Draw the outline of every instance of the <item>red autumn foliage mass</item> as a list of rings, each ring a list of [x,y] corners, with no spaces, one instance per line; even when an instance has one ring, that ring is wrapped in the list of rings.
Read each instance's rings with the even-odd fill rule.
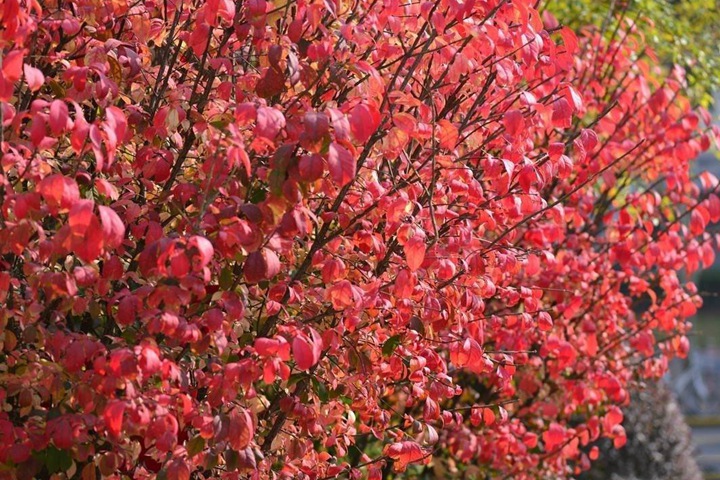
[[[720,219],[719,181],[709,175],[691,176],[691,160],[711,142],[708,113],[692,109],[682,94],[682,71],[663,78],[631,24],[622,24],[611,42],[589,31],[580,36],[539,13],[530,0],[341,1],[121,0],[4,0],[0,6],[0,141],[0,477],[161,478],[371,478],[433,470],[438,479],[472,473],[510,479],[568,477],[588,467],[599,436],[624,444],[621,407],[633,382],[662,375],[670,357],[687,353],[689,322],[700,302],[688,275],[713,262],[715,240],[704,229]]]

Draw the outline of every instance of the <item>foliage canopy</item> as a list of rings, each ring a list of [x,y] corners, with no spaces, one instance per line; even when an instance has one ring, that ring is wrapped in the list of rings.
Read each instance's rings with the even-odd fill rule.
[[[247,1],[5,0],[0,7],[0,111],[1,115],[0,212],[0,477],[20,478],[79,475],[83,478],[379,478],[397,473],[459,477],[472,474],[517,479],[570,476],[585,469],[598,452],[590,444],[603,436],[619,447],[625,440],[620,407],[636,379],[663,375],[670,357],[687,354],[689,318],[700,303],[695,287],[681,277],[713,262],[715,241],[704,229],[720,218],[719,181],[711,175],[691,176],[690,163],[715,137],[705,110],[693,110],[682,92],[681,70],[658,81],[656,65],[633,55],[643,39],[628,29],[621,42],[543,22],[532,1],[515,0],[408,2],[371,0],[271,2]]]

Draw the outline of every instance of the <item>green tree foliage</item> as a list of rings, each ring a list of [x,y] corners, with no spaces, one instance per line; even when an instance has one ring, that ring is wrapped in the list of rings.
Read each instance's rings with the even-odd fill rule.
[[[577,28],[593,25],[602,29],[606,37],[617,36],[617,21],[633,20],[662,63],[668,67],[677,64],[686,69],[690,97],[699,104],[707,107],[712,100],[711,93],[720,88],[720,28],[720,2],[715,0],[548,0],[543,7],[566,25]]]

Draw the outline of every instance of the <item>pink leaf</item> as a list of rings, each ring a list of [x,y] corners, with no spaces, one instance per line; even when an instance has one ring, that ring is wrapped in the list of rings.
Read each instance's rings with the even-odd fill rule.
[[[328,108],[327,110],[330,116],[335,138],[342,141],[349,140],[350,131],[351,131],[350,123],[347,118],[345,114],[336,109]]]
[[[356,164],[354,159],[348,150],[334,142],[330,144],[328,156],[328,165],[330,174],[333,180],[341,187],[351,182],[355,176],[356,170]]]
[[[120,218],[114,210],[105,206],[99,206],[98,208],[99,212],[106,245],[111,248],[116,248],[121,245],[125,234],[125,227]]]
[[[285,126],[285,118],[281,112],[271,107],[259,107],[257,110],[256,127],[254,131],[255,135],[266,138],[269,140],[274,140],[277,135]]]
[[[285,338],[281,337],[273,338],[267,338],[266,337],[255,339],[254,348],[257,354],[261,356],[267,356],[278,355],[283,360],[289,360],[289,351],[290,346]]]
[[[176,458],[168,464],[166,471],[166,478],[174,480],[190,480],[191,475],[191,471],[185,460],[180,458]]]
[[[576,36],[572,29],[564,25],[560,31],[567,54],[573,54],[577,51],[578,45],[578,41]]]
[[[69,112],[67,105],[63,100],[54,100],[50,105],[49,123],[52,134],[57,136],[67,129],[70,123]]]
[[[23,68],[25,79],[30,91],[34,92],[40,89],[45,82],[45,78],[41,70],[38,69],[27,64],[24,64]]]
[[[529,193],[532,186],[538,183],[538,175],[536,170],[533,165],[529,164],[523,166],[518,176],[518,182],[525,193]]]
[[[620,408],[614,405],[609,407],[607,412],[603,419],[603,426],[604,430],[608,433],[612,432],[614,427],[621,424],[623,420],[624,416]]]

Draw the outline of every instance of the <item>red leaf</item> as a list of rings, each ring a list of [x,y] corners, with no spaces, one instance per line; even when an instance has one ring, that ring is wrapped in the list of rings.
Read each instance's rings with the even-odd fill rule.
[[[147,343],[135,348],[135,353],[139,353],[138,365],[145,375],[153,375],[162,369],[162,361],[160,357],[160,353],[158,347],[150,343]]]
[[[111,437],[118,438],[122,430],[123,419],[123,415],[126,408],[125,402],[116,400],[112,400],[106,405],[103,415],[103,420],[104,418],[106,428]]]
[[[116,321],[121,325],[126,326],[131,325],[135,321],[138,309],[138,299],[134,296],[126,296],[119,301],[117,313],[115,317]]]
[[[106,118],[103,124],[103,130],[106,134],[106,142],[105,142],[109,152],[109,157],[113,157],[118,144],[123,141],[127,130],[127,120],[123,112],[119,107],[111,106],[106,109]]]
[[[324,169],[323,161],[321,156],[316,154],[312,154],[310,155],[305,155],[301,157],[298,166],[301,179],[307,182],[311,182],[317,180],[323,175]]]
[[[355,296],[352,284],[346,280],[342,280],[333,285],[329,288],[326,289],[326,298],[331,301],[334,309],[341,310],[351,307],[356,304]]]
[[[555,451],[565,440],[565,428],[561,425],[555,422],[550,425],[549,429],[542,434],[542,438],[545,445],[545,451],[548,453],[556,453]]]
[[[529,164],[523,166],[518,176],[518,182],[525,193],[529,193],[533,185],[538,184],[538,175],[536,170],[533,165]]]
[[[573,110],[569,103],[566,99],[561,97],[556,99],[553,105],[552,123],[554,127],[563,128],[569,128],[572,124],[572,118]]]
[[[578,41],[576,36],[572,29],[566,26],[563,26],[560,31],[565,47],[567,53],[572,55],[577,51],[578,45]]]
[[[298,369],[304,371],[311,369],[320,359],[323,346],[323,342],[321,337],[314,329],[310,328],[311,337],[299,333],[293,340],[292,347],[294,360]]]
[[[614,427],[621,424],[623,420],[624,416],[620,408],[614,405],[609,407],[607,412],[603,418],[603,428],[607,433],[611,433]]]
[[[104,231],[93,211],[94,203],[90,200],[80,200],[74,204],[69,213],[68,222],[70,229],[69,245],[65,245],[68,249],[74,250],[80,259],[86,262],[92,262],[99,256],[103,246],[104,236]]]
[[[68,218],[68,222],[72,233],[77,236],[84,236],[92,223],[94,204],[92,200],[83,199],[76,202],[70,210]]]
[[[283,360],[289,360],[290,356],[290,345],[284,337],[270,338],[263,338],[255,339],[254,347],[257,354],[263,356],[269,356],[276,355]]]
[[[247,153],[244,148],[237,146],[231,146],[228,150],[227,154],[230,161],[233,166],[238,164],[242,164],[245,169],[246,174],[250,177],[252,170],[248,154]]]
[[[9,459],[16,464],[21,464],[28,460],[31,456],[32,452],[31,448],[28,445],[16,443],[17,444],[13,445],[7,450]]]
[[[583,100],[581,96],[572,86],[568,84],[562,93],[565,98],[575,111],[580,110],[583,106]]]
[[[256,283],[262,280],[269,279],[275,276],[280,270],[280,263],[276,254],[271,250],[263,247],[262,251],[258,251],[250,253],[245,261],[244,268],[244,275],[248,283]]]
[[[697,207],[692,211],[690,221],[690,230],[693,236],[697,236],[701,235],[705,231],[706,225],[706,221],[704,217]]]
[[[413,272],[419,269],[423,262],[425,257],[426,249],[425,241],[421,236],[416,234],[407,241],[404,246],[404,251],[406,256],[408,267]]]
[[[478,373],[482,373],[486,367],[484,358],[482,348],[478,342],[471,338],[466,338],[462,343],[458,342],[451,347],[450,354],[450,361],[458,367],[466,367],[471,371]]]
[[[107,197],[112,200],[117,200],[119,197],[119,193],[114,185],[103,178],[97,178],[94,185],[99,194]]]
[[[43,179],[38,185],[38,190],[47,204],[52,214],[65,213],[79,200],[80,196],[78,185],[73,179],[66,177],[61,174],[53,174]]]
[[[397,275],[395,280],[394,293],[398,298],[408,298],[411,296],[416,283],[416,279],[413,273],[406,269],[402,269]]]
[[[285,90],[285,77],[283,71],[275,67],[271,66],[266,69],[264,75],[257,81],[256,90],[257,95],[263,98],[269,99],[281,93]]]
[[[125,234],[125,226],[120,218],[113,209],[105,206],[98,206],[104,237],[104,244],[111,248],[116,248],[121,245]]]
[[[71,146],[76,154],[81,154],[87,140],[90,129],[89,125],[85,119],[82,109],[77,103],[74,103],[75,119],[71,136]]]
[[[357,104],[350,113],[350,128],[353,135],[358,142],[365,143],[379,127],[381,118],[380,113],[376,107],[366,104]]]
[[[348,150],[334,142],[330,144],[328,156],[328,165],[330,174],[333,180],[341,187],[349,183],[354,179],[356,171],[356,164],[355,160]]]
[[[306,139],[312,142],[316,142],[324,137],[329,132],[329,120],[326,114],[322,113],[308,111],[304,114],[304,124],[305,130],[304,134]]]
[[[394,460],[394,470],[397,472],[402,472],[406,470],[407,466],[411,463],[419,462],[424,459],[429,461],[429,457],[418,443],[411,441],[403,441],[388,445],[383,449],[383,454]]]
[[[199,236],[192,236],[188,241],[188,247],[197,251],[198,255],[193,257],[194,260],[193,265],[196,270],[202,269],[208,265],[212,259],[214,252],[213,244],[206,238]]]
[[[538,328],[542,331],[548,332],[548,331],[552,330],[553,326],[553,322],[551,317],[549,313],[543,311],[538,314]]]
[[[598,143],[598,138],[597,134],[594,130],[590,129],[583,129],[580,136],[579,140],[581,144],[587,153],[591,153],[595,147]]]
[[[615,449],[622,448],[627,442],[627,438],[625,430],[621,425],[618,425],[613,428],[613,445]]]
[[[341,260],[336,258],[332,258],[325,262],[321,272],[322,277],[324,284],[331,284],[337,280],[344,278],[346,274],[346,270],[345,263]]]
[[[185,460],[180,458],[175,458],[177,459],[172,460],[167,467],[165,478],[169,480],[190,480],[191,472],[190,468],[187,464]]]
[[[456,126],[448,120],[442,119],[437,122],[436,131],[436,137],[440,148],[450,150],[454,149],[458,141],[459,133]]]
[[[523,130],[525,124],[523,115],[521,111],[517,110],[511,110],[504,114],[503,123],[505,127],[506,132],[510,135],[514,137]]]
[[[522,441],[527,447],[531,449],[536,447],[538,442],[538,438],[536,434],[534,433],[528,432],[523,435],[522,440]]]
[[[397,113],[392,116],[393,124],[409,135],[415,134],[415,132],[417,121],[413,116],[407,113]]]
[[[484,425],[490,426],[494,424],[496,419],[494,412],[489,408],[483,408],[482,414]]]
[[[238,407],[230,413],[229,436],[230,444],[234,450],[242,450],[249,446],[254,436],[254,426],[251,415],[245,408]]]
[[[2,73],[6,82],[13,83],[20,79],[22,75],[24,54],[21,50],[12,50],[5,54],[2,60]]]

